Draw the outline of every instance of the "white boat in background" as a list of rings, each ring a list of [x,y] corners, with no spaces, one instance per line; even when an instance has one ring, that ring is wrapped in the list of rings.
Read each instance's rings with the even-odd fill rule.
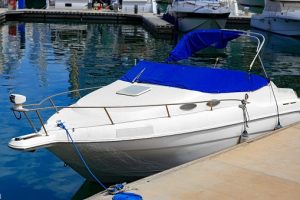
[[[264,0],[238,0],[238,2],[240,5],[254,7],[263,7],[265,3],[264,4]]]
[[[252,27],[272,32],[279,34],[290,36],[300,36],[300,1],[296,0],[277,0],[273,1],[269,0],[266,0],[264,9],[262,14],[253,15],[251,19],[251,25]]]
[[[46,8],[49,9],[54,9],[52,8],[59,9],[88,9],[88,2],[89,4],[90,0],[47,0],[46,3],[47,4]]]
[[[181,32],[186,32],[197,29],[221,29],[225,28],[226,22],[230,13],[230,6],[228,1],[216,0],[197,0],[193,1],[189,0],[180,1],[178,0],[174,0],[171,5],[168,6],[164,19],[176,25]]]
[[[136,13],[134,12],[141,13],[152,13],[156,14],[157,12],[157,7],[156,0],[122,0],[121,8],[122,12],[131,13]],[[120,4],[120,1],[119,2]]]
[[[30,134],[12,138],[8,146],[18,150],[31,151],[41,148],[46,148],[87,179],[93,179],[84,163],[79,158],[72,145],[77,146],[93,174],[104,182],[117,182],[130,181],[156,173],[235,145],[242,140],[258,136],[274,129],[300,121],[300,101],[293,89],[278,88],[269,78],[253,74],[251,70],[254,63],[258,61],[264,70],[260,56],[260,52],[265,41],[263,36],[257,33],[228,30],[200,30],[186,34],[171,53],[166,63],[161,63],[146,61],[141,61],[118,80],[83,97],[74,104],[69,106],[57,106],[54,101],[59,94],[46,98],[38,104],[24,105],[26,97],[16,94],[10,95],[10,99],[13,104],[13,111],[22,113],[36,132]],[[213,65],[204,67],[183,66],[172,62],[186,58],[198,51],[207,47],[224,48],[229,41],[240,37],[249,37],[249,41],[256,41],[258,44],[255,55],[246,72],[217,68]],[[45,110],[52,110],[56,112],[44,124],[41,113]],[[28,113],[36,113],[38,121],[42,124],[39,131]],[[49,106],[43,107],[48,102]]]

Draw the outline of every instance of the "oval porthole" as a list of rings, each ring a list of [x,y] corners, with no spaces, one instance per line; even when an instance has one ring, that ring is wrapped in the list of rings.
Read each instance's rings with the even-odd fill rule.
[[[180,109],[186,111],[192,110],[193,109],[197,107],[197,105],[193,103],[188,103],[190,104],[184,104],[180,106]]]

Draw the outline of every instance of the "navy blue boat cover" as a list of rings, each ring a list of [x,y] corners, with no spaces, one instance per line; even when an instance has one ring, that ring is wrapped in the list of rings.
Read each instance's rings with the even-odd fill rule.
[[[147,61],[140,61],[137,65],[130,69],[121,79],[121,80],[129,82],[133,82],[136,77],[140,77],[135,82],[154,84],[173,87],[197,91],[208,93],[219,93],[242,92],[253,91],[258,89],[268,84],[268,80],[265,78],[254,74],[250,74],[246,72],[235,70],[222,69],[218,68],[201,67],[185,66],[174,64],[169,64],[159,63]]]
[[[169,56],[166,60],[166,62],[177,61],[185,59],[191,56],[192,54],[197,52],[203,49],[208,47],[212,47],[221,49],[226,47],[228,42],[229,41],[234,39],[240,36],[243,33],[238,31],[222,30],[216,29],[218,30],[196,30],[184,35],[173,50],[171,51]]]

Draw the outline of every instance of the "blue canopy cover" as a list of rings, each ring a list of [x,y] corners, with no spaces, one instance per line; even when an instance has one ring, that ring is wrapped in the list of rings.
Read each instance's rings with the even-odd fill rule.
[[[268,80],[260,76],[241,71],[215,68],[201,67],[184,66],[175,64],[169,64],[159,63],[147,61],[140,61],[137,65],[130,69],[121,79],[121,80],[129,82],[133,82],[134,80],[137,82],[161,85],[197,91],[209,93],[219,93],[242,92],[253,91],[258,89],[268,84]]]
[[[185,59],[191,56],[192,54],[197,52],[203,49],[208,47],[212,47],[221,49],[226,47],[228,42],[228,41],[232,40],[240,36],[242,32],[236,31],[225,30],[221,30],[217,29],[218,30],[197,30],[190,32],[187,34],[183,36],[183,37],[178,43],[175,48],[171,51],[169,56],[166,60],[166,62],[177,61]]]

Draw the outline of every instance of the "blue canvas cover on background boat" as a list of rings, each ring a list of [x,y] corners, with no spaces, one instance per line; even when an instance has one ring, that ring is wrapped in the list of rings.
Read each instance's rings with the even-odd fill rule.
[[[147,61],[140,61],[137,65],[130,69],[121,79],[121,80],[129,82],[133,82],[135,79],[136,82],[154,84],[173,87],[197,91],[209,93],[219,93],[242,92],[253,91],[258,89],[268,84],[268,80],[263,77],[245,72],[236,70],[221,69],[217,68],[201,67],[184,66],[175,64],[171,64],[159,63]],[[136,80],[136,76],[138,79]]]
[[[242,33],[243,32],[226,30],[221,30],[217,29],[219,30],[196,30],[189,33],[183,36],[183,37],[178,43],[175,48],[171,51],[170,55],[166,60],[166,62],[173,62],[185,59],[191,56],[192,54],[197,52],[203,49],[208,47],[212,47],[220,49],[225,48],[227,45],[228,41],[238,38]]]

